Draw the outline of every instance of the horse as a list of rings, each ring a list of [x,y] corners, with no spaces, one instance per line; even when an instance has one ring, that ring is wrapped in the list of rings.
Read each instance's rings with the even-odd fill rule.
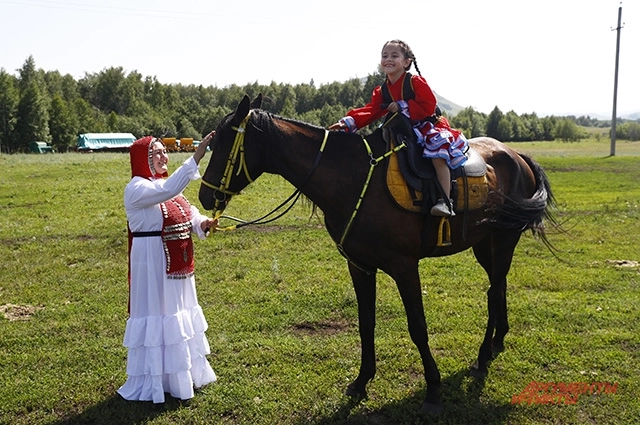
[[[346,259],[357,301],[361,354],[359,374],[347,387],[346,395],[356,398],[366,398],[366,386],[376,372],[374,339],[376,290],[376,271],[381,270],[395,280],[407,317],[409,334],[421,356],[426,384],[426,393],[422,407],[423,412],[438,413],[444,407],[440,396],[441,376],[429,347],[418,266],[421,258],[452,255],[470,248],[489,278],[487,327],[477,358],[469,369],[472,376],[482,378],[488,375],[488,365],[504,347],[505,336],[509,330],[506,299],[507,278],[515,248],[523,232],[528,230],[548,244],[545,222],[553,221],[555,202],[549,182],[543,170],[535,161],[494,139],[486,137],[472,138],[468,143],[484,158],[489,189],[485,206],[449,217],[451,243],[447,246],[438,243],[438,222],[421,214],[400,209],[389,195],[383,170],[374,166],[374,158],[385,157],[385,142],[379,130],[365,137],[338,131],[329,131],[321,127],[276,115],[260,109],[262,99],[261,95],[252,101],[246,94],[234,111],[220,121],[210,147],[212,154],[201,181],[199,201],[206,210],[212,210],[215,217],[220,217],[232,197],[264,173],[281,175],[323,212],[326,229]]]

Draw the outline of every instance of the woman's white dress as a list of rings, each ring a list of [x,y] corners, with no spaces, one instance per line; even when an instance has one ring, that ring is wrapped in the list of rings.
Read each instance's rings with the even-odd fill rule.
[[[165,392],[178,399],[188,399],[194,396],[194,389],[215,381],[216,376],[205,356],[210,353],[210,347],[204,333],[208,326],[197,298],[194,276],[183,278],[168,278],[166,272],[166,260],[161,236],[133,238],[130,256],[131,277],[130,284],[130,316],[127,321],[123,345],[128,348],[127,379],[123,386],[118,389],[118,393],[127,400],[151,400],[155,403],[165,402]],[[124,201],[129,227],[132,232],[142,232],[157,231],[163,229],[163,217],[160,204],[180,194],[190,181],[200,178],[197,165],[192,156],[167,179],[147,179],[135,176],[125,188]],[[191,208],[193,229],[200,238],[205,238],[199,224],[206,219],[192,204]]]

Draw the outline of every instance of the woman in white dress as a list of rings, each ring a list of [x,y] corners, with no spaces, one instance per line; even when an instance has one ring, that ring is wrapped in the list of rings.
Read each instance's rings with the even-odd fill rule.
[[[124,201],[129,229],[129,317],[127,321],[123,344],[128,349],[127,380],[117,391],[125,399],[164,403],[166,393],[176,398],[184,400],[194,397],[194,389],[216,381],[216,376],[205,356],[211,351],[204,333],[208,326],[197,298],[195,286],[192,231],[202,240],[217,223],[210,218],[200,214],[195,206],[190,205],[182,193],[190,181],[200,178],[198,164],[215,132],[211,132],[203,139],[193,156],[188,159],[169,177],[167,172],[168,154],[161,140],[148,136],[134,142],[130,150],[132,178],[124,190]]]

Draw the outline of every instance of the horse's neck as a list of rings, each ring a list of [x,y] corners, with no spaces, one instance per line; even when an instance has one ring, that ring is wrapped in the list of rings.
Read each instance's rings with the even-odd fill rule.
[[[349,182],[348,173],[354,165],[349,163],[349,158],[354,158],[349,150],[354,149],[353,144],[342,144],[338,134],[319,132],[316,128],[301,126],[297,123],[286,122],[282,127],[284,136],[274,141],[274,148],[269,150],[273,158],[270,162],[269,172],[280,175],[305,194],[308,198],[322,209],[330,202],[335,202],[335,192]],[[363,156],[363,163],[367,162],[367,158]],[[325,143],[325,134],[328,139]]]

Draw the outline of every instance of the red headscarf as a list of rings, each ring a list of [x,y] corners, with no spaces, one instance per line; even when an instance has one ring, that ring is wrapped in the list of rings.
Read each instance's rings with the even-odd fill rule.
[[[159,142],[163,144],[161,139],[150,136],[147,136],[135,141],[130,148],[130,156],[132,177],[155,178],[168,177],[168,173],[158,174],[155,171],[153,164],[152,151],[152,147],[155,142]]]

